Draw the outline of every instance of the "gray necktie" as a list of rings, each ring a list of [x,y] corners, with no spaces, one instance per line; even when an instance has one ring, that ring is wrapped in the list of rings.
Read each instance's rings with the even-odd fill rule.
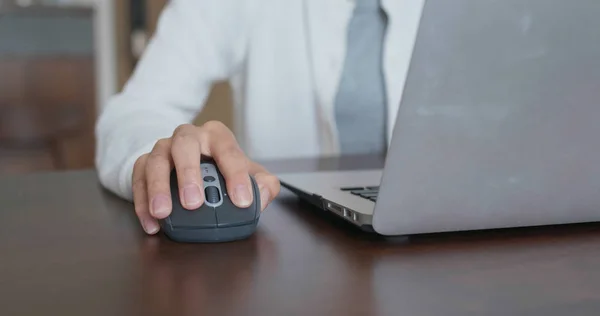
[[[386,137],[386,108],[385,85],[382,72],[382,47],[386,25],[386,17],[380,7],[378,0],[357,0],[357,5],[349,25],[347,43],[347,53],[338,92],[335,101],[335,115],[341,142],[341,150],[343,154],[365,154],[385,152],[387,146]]]

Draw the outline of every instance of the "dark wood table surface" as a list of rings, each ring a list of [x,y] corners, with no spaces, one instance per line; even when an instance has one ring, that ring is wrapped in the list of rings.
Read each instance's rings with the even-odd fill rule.
[[[300,202],[285,189],[263,215],[257,233],[247,240],[224,244],[177,244],[160,235],[151,237],[144,235],[134,215],[132,205],[102,190],[93,170],[56,173],[0,176],[0,315],[411,315],[600,315],[600,225],[596,224],[392,238],[383,238],[363,233]],[[381,159],[373,157],[313,161],[301,160],[266,164],[274,172],[297,170],[368,168],[381,165]]]

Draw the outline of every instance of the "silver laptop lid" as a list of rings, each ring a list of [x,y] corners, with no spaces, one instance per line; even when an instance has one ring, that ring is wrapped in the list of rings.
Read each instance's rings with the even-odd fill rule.
[[[427,0],[424,5],[415,47],[387,161],[374,219],[374,228],[382,234],[402,234],[600,221],[600,0],[452,0]]]

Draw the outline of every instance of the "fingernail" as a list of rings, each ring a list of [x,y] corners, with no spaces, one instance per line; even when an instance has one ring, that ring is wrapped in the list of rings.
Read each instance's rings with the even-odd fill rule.
[[[147,220],[146,219],[143,223],[144,229],[148,234],[155,234],[158,230],[158,225],[156,225],[153,221]]]
[[[184,188],[183,194],[184,196],[184,201],[187,207],[194,207],[196,206],[200,203],[202,198],[202,194],[198,186],[194,184],[193,184]]]
[[[156,217],[160,217],[165,216],[168,214],[170,206],[169,203],[169,199],[165,196],[163,195],[159,195],[154,198],[152,202],[152,214]]]
[[[243,207],[248,206],[251,204],[252,194],[247,186],[243,185],[238,185],[235,190],[235,197],[240,205],[245,206]]]
[[[261,202],[261,209],[264,209],[267,205],[267,204],[270,199],[270,192],[267,188],[263,187],[258,190],[260,190]]]

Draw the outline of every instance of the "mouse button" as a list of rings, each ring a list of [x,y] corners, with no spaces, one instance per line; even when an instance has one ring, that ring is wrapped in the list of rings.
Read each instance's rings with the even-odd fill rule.
[[[247,225],[252,224],[255,220],[255,215],[253,211],[248,209],[238,209],[222,212],[217,212],[217,227],[226,227]]]
[[[224,201],[224,205],[218,208],[216,212],[217,217],[217,221],[218,227],[225,227],[246,225],[251,224],[255,221],[256,217],[254,205],[248,208],[239,208],[232,203],[228,201]]]
[[[217,226],[217,221],[216,216],[215,209],[211,207],[202,207],[196,210],[192,210],[180,209],[171,213],[170,217],[171,223],[174,228],[213,228]]]

